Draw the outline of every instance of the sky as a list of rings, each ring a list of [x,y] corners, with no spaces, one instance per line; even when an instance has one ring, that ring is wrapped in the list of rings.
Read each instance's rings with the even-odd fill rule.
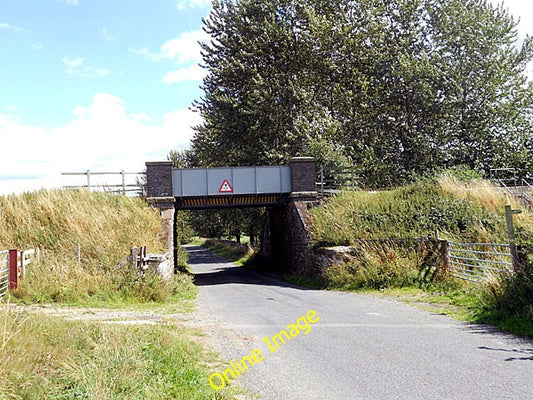
[[[201,84],[205,71],[200,67],[201,59],[199,41],[210,40],[202,30],[202,18],[209,15],[211,0],[0,0],[0,195],[73,184],[61,176],[61,172],[104,171],[142,171],[146,161],[164,160],[170,150],[187,148],[193,135],[192,126],[201,123],[201,117],[190,109],[192,102],[202,96]],[[533,34],[533,3],[529,0],[505,0],[504,4],[514,16],[520,18],[519,35]]]

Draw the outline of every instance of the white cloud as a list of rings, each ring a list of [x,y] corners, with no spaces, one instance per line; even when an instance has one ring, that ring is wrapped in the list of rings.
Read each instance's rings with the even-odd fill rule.
[[[104,93],[97,93],[90,105],[75,107],[73,119],[64,126],[53,128],[26,126],[10,115],[0,114],[0,135],[3,139],[3,149],[18,149],[4,152],[0,166],[0,193],[6,193],[37,189],[41,187],[55,187],[66,183],[59,173],[63,172],[84,171],[88,169],[96,171],[141,171],[144,167],[144,162],[158,159],[163,160],[171,149],[188,147],[193,134],[192,127],[202,122],[199,115],[187,109],[177,110],[163,115],[163,124],[155,126],[149,123],[149,118],[145,113],[129,114],[123,100],[116,96]]]
[[[71,58],[69,57],[64,57],[63,60],[62,60],[65,65],[70,68],[75,68],[79,67],[84,63],[85,59],[84,57]]]
[[[153,61],[170,60],[174,60],[181,64],[191,62],[200,62],[202,58],[201,55],[201,48],[198,42],[205,42],[209,40],[209,36],[202,30],[196,30],[198,31],[184,32],[178,37],[167,41],[161,45],[159,52],[153,52],[147,47],[130,50],[134,53],[142,56]]]
[[[202,81],[206,74],[206,70],[197,64],[195,64],[188,67],[169,72],[165,76],[162,81],[168,85],[181,82],[188,81]]]
[[[106,28],[100,28],[98,31],[102,39],[108,41],[115,41],[115,38],[108,32]]]
[[[79,4],[79,0],[56,0],[60,3],[65,3],[69,5],[78,6]]]
[[[64,57],[62,60],[66,68],[66,73],[69,75],[77,75],[84,78],[91,77],[103,77],[107,76],[111,73],[108,69],[85,65],[85,57],[78,57],[74,58],[68,57]]]
[[[211,0],[178,0],[177,5],[177,9],[179,10],[183,10],[191,8],[207,8],[211,7]]]
[[[189,32],[184,32],[178,38],[172,39],[164,43],[161,47],[161,53],[164,58],[174,59],[181,63],[192,61],[198,62],[202,60],[201,53],[201,48],[198,43],[199,41],[204,42],[210,38],[202,29],[197,31]]]
[[[8,114],[6,114],[0,113],[0,129],[4,127],[13,126],[18,124],[18,119],[15,117]]]
[[[164,83],[169,84],[186,81],[201,81],[205,75],[205,70],[198,65],[202,61],[201,48],[199,42],[207,42],[210,38],[202,29],[197,31],[185,32],[178,37],[167,41],[161,45],[159,52],[153,52],[147,47],[130,50],[134,53],[148,59],[156,62],[164,60],[173,60],[181,67],[177,70],[168,72],[162,79]]]
[[[26,30],[20,27],[12,25],[12,24],[0,22],[0,27],[1,29],[5,29],[16,33],[22,33],[26,32]]]

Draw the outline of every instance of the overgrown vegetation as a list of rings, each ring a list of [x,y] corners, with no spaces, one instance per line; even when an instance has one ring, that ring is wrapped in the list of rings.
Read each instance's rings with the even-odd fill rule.
[[[486,281],[480,284],[473,284],[456,281],[434,267],[440,266],[439,250],[431,245],[432,240],[412,241],[387,240],[394,238],[408,239],[434,237],[437,231],[441,237],[460,242],[483,242],[508,243],[505,220],[504,205],[511,202],[514,208],[520,208],[514,201],[485,181],[473,180],[461,181],[449,173],[436,177],[393,190],[376,193],[358,192],[346,192],[334,197],[323,206],[312,210],[311,234],[316,246],[331,245],[353,245],[355,254],[348,262],[339,264],[328,269],[322,278],[325,286],[347,290],[372,289],[386,290],[409,287],[419,291],[415,296],[427,298],[421,294],[425,292],[434,295],[431,301],[463,310],[451,312],[471,321],[493,323],[503,328],[518,333],[533,335],[533,247],[524,245],[533,241],[533,215],[527,211],[514,217],[522,252],[522,265],[514,275]]]
[[[311,234],[314,242],[332,245],[356,244],[359,239],[413,238],[434,235],[437,231],[446,239],[470,242],[489,242],[502,243],[508,240],[506,231],[504,207],[510,200],[516,208],[518,205],[486,181],[476,181],[462,182],[450,174],[445,174],[436,179],[411,184],[394,190],[375,192],[345,192],[335,196],[322,207],[313,209]],[[524,231],[533,232],[533,219],[529,213],[524,213],[517,217],[517,225]]]
[[[139,305],[158,303],[173,300],[172,312],[187,310],[190,306],[188,299],[194,298],[196,289],[189,274],[177,274],[168,282],[155,273],[133,271],[129,265],[118,267],[134,245],[146,245],[151,252],[161,252],[159,214],[141,200],[102,193],[52,190],[0,197],[0,248],[42,248],[46,251],[39,261],[34,261],[26,268],[26,274],[19,282],[19,288],[10,293],[19,299],[17,306],[9,305],[9,295],[5,296],[0,307],[0,400],[32,399],[199,399],[233,399],[231,390],[216,392],[208,385],[209,365],[218,361],[215,355],[206,353],[193,337],[197,333],[172,324],[131,324],[118,321],[72,321],[42,312],[28,311],[19,303],[60,303],[105,306]],[[187,254],[180,249],[177,262],[184,269],[187,265]],[[81,260],[77,256],[78,245],[81,250]]]
[[[227,389],[216,393],[208,384],[209,369],[204,361],[214,361],[214,356],[207,354],[191,338],[194,332],[169,325],[136,325],[106,324],[95,322],[67,321],[61,318],[26,313],[3,306],[0,312],[0,376],[0,400],[31,399],[59,400],[63,399],[112,400],[155,399],[231,399]]]
[[[159,237],[160,219],[158,212],[148,207],[141,199],[102,193],[91,193],[87,191],[69,191],[51,190],[0,197],[0,249],[17,248],[22,249],[43,248],[45,253],[40,262],[33,262],[27,269],[27,275],[19,282],[19,289],[12,294],[28,303],[56,302],[69,303],[110,303],[155,302],[165,301],[171,298],[193,298],[196,289],[187,275],[176,275],[169,283],[156,274],[148,273],[143,276],[125,266],[120,268],[115,267],[128,256],[132,247],[138,245],[146,245],[149,251],[158,252],[162,250]],[[77,255],[79,245],[81,260]]]

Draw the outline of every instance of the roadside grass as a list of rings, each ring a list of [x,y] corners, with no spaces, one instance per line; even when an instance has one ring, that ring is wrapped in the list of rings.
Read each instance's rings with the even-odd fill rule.
[[[234,388],[215,392],[209,385],[208,380],[210,367],[217,357],[206,352],[194,340],[195,331],[170,325],[127,325],[80,321],[68,321],[61,318],[29,313],[4,306],[0,310],[0,375],[0,399],[48,399],[52,400],[67,399],[92,399],[96,400],[117,399],[234,399]]]
[[[311,239],[315,246],[351,245],[355,247],[355,256],[343,263],[331,267],[316,281],[314,285],[331,289],[360,291],[396,297],[403,301],[470,322],[492,324],[512,333],[533,336],[533,245],[533,214],[525,210],[514,219],[518,241],[524,253],[522,269],[509,278],[490,280],[480,285],[459,281],[447,276],[438,268],[441,262],[435,246],[421,247],[396,244],[388,239],[434,238],[438,235],[449,240],[469,243],[508,243],[504,207],[508,203],[514,208],[520,208],[519,204],[486,181],[472,179],[461,181],[448,172],[441,175],[393,190],[371,193],[359,191],[341,193],[320,207],[311,210]]]
[[[459,281],[443,286],[436,286],[424,289],[415,287],[399,288],[390,288],[382,290],[368,290],[363,292],[378,296],[393,298],[403,302],[431,312],[449,316],[456,319],[477,324],[488,324],[493,325],[506,332],[525,336],[533,337],[533,324],[526,315],[511,315],[500,310],[494,305],[495,298],[488,286],[465,283]]]
[[[246,244],[241,244],[227,240],[199,238],[196,238],[190,243],[195,245],[204,247],[223,257],[227,260],[239,266],[243,266],[254,256],[254,250]]]
[[[12,291],[13,297],[23,304],[32,304],[53,303],[75,305],[109,307],[124,307],[140,304],[157,304],[195,299],[197,289],[193,284],[191,276],[181,273],[173,275],[168,282],[156,273],[147,271],[144,275],[128,269],[110,271],[99,267],[79,266],[73,257],[49,257],[41,262],[33,262],[27,270],[27,274],[19,282],[18,288]]]
[[[69,321],[59,316],[27,311],[26,305],[41,304],[57,309],[57,315],[61,315],[63,306],[116,308],[137,311],[146,309],[162,315],[192,311],[197,290],[189,273],[178,273],[168,282],[156,274],[148,271],[142,274],[128,266],[118,267],[134,246],[146,245],[149,252],[162,252],[159,213],[140,199],[85,191],[43,190],[19,195],[0,196],[0,249],[16,248],[20,249],[41,248],[45,250],[44,256],[29,265],[17,288],[0,300],[0,400],[75,399],[113,400],[121,399],[233,399],[237,390],[231,388],[217,392],[209,386],[209,372],[221,363],[217,356],[204,350],[198,339],[198,331],[177,326],[171,321],[153,325],[131,325],[117,321]],[[187,254],[180,249],[177,262],[183,269],[187,269]],[[81,248],[81,260],[77,256],[77,248]]]

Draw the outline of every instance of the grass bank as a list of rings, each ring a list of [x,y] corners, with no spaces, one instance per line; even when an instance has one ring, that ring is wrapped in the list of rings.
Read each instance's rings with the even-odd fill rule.
[[[206,352],[199,342],[196,331],[179,326],[173,321],[151,324],[131,324],[118,321],[73,321],[43,312],[29,312],[25,304],[54,303],[54,309],[69,310],[72,304],[82,309],[92,306],[135,312],[149,308],[152,316],[161,307],[172,307],[173,313],[190,310],[197,291],[189,274],[177,274],[169,282],[152,273],[140,274],[128,266],[117,267],[128,255],[133,246],[146,245],[149,252],[162,252],[159,214],[139,199],[102,193],[52,190],[0,197],[0,249],[17,248],[45,248],[45,254],[39,262],[32,262],[19,282],[19,288],[0,301],[0,383],[0,400],[75,399],[113,400],[120,399],[234,399],[231,390],[216,392],[209,385],[208,377],[214,362],[218,367],[216,355]],[[178,260],[182,267],[186,266],[186,253],[179,251]],[[16,308],[7,304],[9,297],[17,303]],[[81,250],[81,260],[77,256],[78,245]]]
[[[448,173],[438,177],[389,191],[369,193],[360,191],[341,193],[323,205],[311,211],[311,237],[315,246],[354,245],[355,256],[348,261],[329,268],[318,282],[324,287],[345,290],[370,290],[397,295],[398,290],[406,290],[410,295],[400,297],[408,301],[410,296],[422,300],[416,302],[437,304],[446,313],[473,322],[488,322],[515,333],[533,335],[533,263],[531,259],[533,238],[533,215],[526,210],[515,217],[515,224],[520,243],[525,251],[522,260],[523,268],[511,277],[498,279],[490,279],[481,284],[472,284],[458,281],[435,269],[440,263],[439,253],[430,241],[419,242],[411,239],[440,236],[457,242],[496,243],[508,243],[504,207],[509,203],[515,208],[520,208],[518,204],[486,181],[475,180],[461,181]],[[410,239],[403,242],[386,240],[392,238]]]
[[[0,249],[17,248],[21,249],[40,248],[46,249],[40,263],[32,263],[27,269],[27,274],[20,282],[18,290],[13,293],[15,297],[26,303],[43,303],[54,302],[76,304],[124,304],[168,301],[172,299],[194,298],[195,288],[188,275],[178,275],[168,283],[153,273],[142,277],[126,267],[120,268],[115,267],[127,257],[133,246],[146,245],[149,252],[161,252],[162,246],[159,235],[160,229],[160,218],[157,212],[149,207],[141,199],[102,193],[93,193],[86,191],[43,190],[38,192],[0,197]],[[78,247],[81,257],[78,261]]]

